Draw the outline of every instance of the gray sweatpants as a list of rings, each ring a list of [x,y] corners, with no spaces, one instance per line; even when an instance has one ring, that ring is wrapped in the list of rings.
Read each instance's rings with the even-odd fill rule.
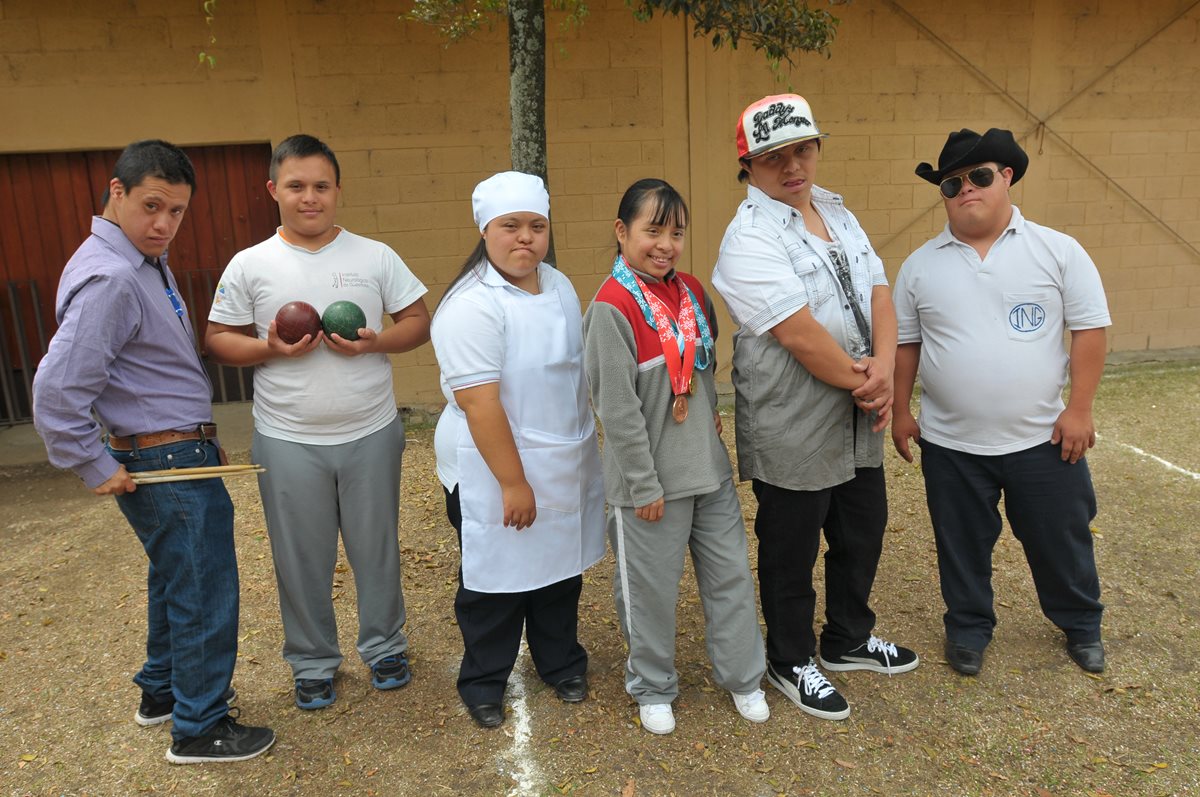
[[[284,636],[283,657],[291,665],[295,679],[332,678],[342,660],[331,596],[339,530],[356,583],[359,621],[358,652],[366,665],[407,650],[398,539],[401,456],[405,445],[403,424],[399,416],[388,427],[355,441],[337,445],[301,444],[253,434],[252,459],[267,469],[258,479],[277,579]]]
[[[731,692],[744,693],[758,689],[766,667],[752,578],[749,569],[746,536],[739,501],[732,481],[725,482],[716,492],[666,501],[662,518],[654,524],[636,518],[634,507],[609,507],[607,531],[616,559],[614,591],[617,612],[630,650],[626,670],[626,691],[640,704],[669,703],[678,695],[678,676],[674,665],[677,599],[686,550],[690,550],[705,615],[707,650],[716,683]]]

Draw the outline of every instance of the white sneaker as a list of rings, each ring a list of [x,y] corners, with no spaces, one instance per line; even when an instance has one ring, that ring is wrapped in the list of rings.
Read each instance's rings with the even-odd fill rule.
[[[770,711],[763,690],[757,689],[751,692],[743,694],[730,692],[736,707],[741,716],[752,722],[759,723],[765,722],[770,716]]]
[[[639,714],[642,727],[649,732],[660,735],[671,734],[676,727],[671,704],[667,703],[659,704],[644,704],[639,706]]]

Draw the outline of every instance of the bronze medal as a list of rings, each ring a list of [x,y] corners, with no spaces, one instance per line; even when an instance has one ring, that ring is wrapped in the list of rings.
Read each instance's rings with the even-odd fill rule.
[[[688,417],[688,399],[686,395],[677,395],[672,405],[672,417],[676,423],[681,423]]]

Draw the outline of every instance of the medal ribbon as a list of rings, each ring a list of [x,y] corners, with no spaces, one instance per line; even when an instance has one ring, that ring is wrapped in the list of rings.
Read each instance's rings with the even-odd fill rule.
[[[678,363],[686,354],[689,330],[692,352],[690,356],[696,369],[706,370],[713,361],[714,342],[703,310],[697,310],[699,303],[685,282],[678,280],[681,293],[680,323],[678,327],[671,318],[669,312],[659,299],[646,289],[645,283],[632,271],[622,255],[618,254],[613,262],[612,275],[636,300],[648,325],[659,333],[669,369],[672,355],[669,351],[668,341],[674,339],[676,343],[674,355]],[[688,378],[690,382],[692,366],[688,366]]]
[[[692,375],[696,357],[697,328],[696,314],[689,290],[682,291],[678,324],[674,323],[666,306],[625,263],[623,257],[618,254],[614,267],[614,277],[631,292],[645,313],[649,310],[653,314],[650,326],[658,332],[673,392],[677,396],[689,394]],[[628,281],[632,279],[632,288]]]

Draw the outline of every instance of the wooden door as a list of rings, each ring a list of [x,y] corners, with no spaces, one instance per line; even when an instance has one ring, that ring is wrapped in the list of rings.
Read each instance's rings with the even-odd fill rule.
[[[29,420],[31,376],[55,328],[54,302],[59,276],[69,257],[90,233],[91,217],[101,212],[103,196],[120,150],[0,155],[0,303],[0,423]],[[197,189],[170,250],[170,264],[178,279],[196,329],[197,341],[202,339],[215,285],[223,268],[237,251],[269,238],[278,226],[278,210],[265,189],[271,148],[269,143],[184,148],[196,168]],[[216,400],[243,400],[249,398],[249,376],[237,370],[211,367]]]

